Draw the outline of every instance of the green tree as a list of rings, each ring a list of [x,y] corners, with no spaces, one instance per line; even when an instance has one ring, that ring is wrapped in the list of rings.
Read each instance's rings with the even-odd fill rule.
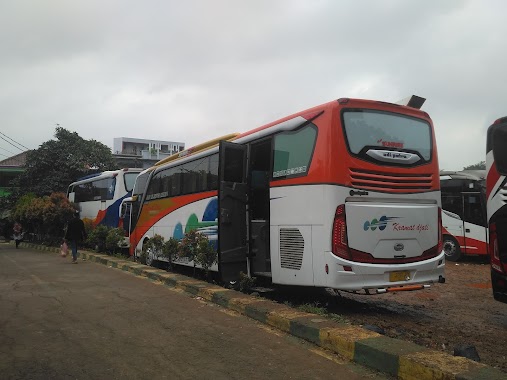
[[[484,170],[486,169],[486,165],[485,161],[480,161],[480,162],[475,164],[464,167],[463,170]]]
[[[55,139],[47,141],[40,145],[38,149],[28,152],[25,170],[17,179],[17,187],[21,190],[17,196],[32,192],[39,196],[48,195],[54,192],[66,192],[68,185],[80,177],[92,173],[115,169],[112,153],[109,147],[95,140],[86,140],[82,138],[75,132],[71,132],[58,126],[55,130]]]
[[[68,200],[65,193],[53,193],[49,196],[37,197],[32,193],[21,196],[11,211],[11,217],[12,221],[20,221],[26,231],[33,233],[40,239],[59,239],[63,238],[64,228],[66,224],[72,217],[75,210],[72,204]]]

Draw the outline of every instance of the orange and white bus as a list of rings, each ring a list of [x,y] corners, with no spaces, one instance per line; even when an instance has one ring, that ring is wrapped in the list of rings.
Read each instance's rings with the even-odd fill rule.
[[[219,273],[224,282],[236,281],[241,273],[268,278],[275,284],[321,287],[372,294],[394,291],[422,289],[436,282],[443,282],[445,261],[441,243],[441,219],[439,169],[433,126],[429,115],[413,105],[425,101],[420,97],[411,97],[407,105],[356,99],[339,99],[292,115],[239,135],[212,141],[162,162],[140,174],[134,189],[133,219],[131,225],[131,253],[141,251],[144,244],[156,234],[180,239],[190,230],[198,229],[207,235],[218,251],[218,263],[211,268]],[[148,251],[148,263],[163,259],[154,252]],[[194,265],[180,261],[181,265]]]
[[[492,286],[494,298],[499,301],[507,303],[507,116],[497,120],[490,126],[487,133],[486,166],[487,175],[486,184],[487,212],[487,218],[489,230],[489,248]]]
[[[440,171],[442,203],[443,249],[447,260],[458,261],[465,255],[480,255],[484,256],[488,254],[488,235],[486,219],[486,204],[485,191],[486,187],[485,170],[467,170],[463,171]]]

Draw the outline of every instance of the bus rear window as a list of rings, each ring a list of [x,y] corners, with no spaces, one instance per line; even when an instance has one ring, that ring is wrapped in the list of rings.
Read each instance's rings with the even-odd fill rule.
[[[491,138],[488,139],[492,145],[493,151],[494,161],[498,172],[502,175],[507,175],[507,149],[505,149],[505,143],[507,140],[507,124],[497,126],[493,129]]]
[[[421,164],[421,159],[427,162],[431,157],[432,146],[430,125],[425,121],[418,119],[401,115],[378,111],[366,110],[345,110],[343,113],[343,122],[348,146],[351,153],[367,159],[373,156],[368,151],[373,150],[381,152],[387,151],[408,152],[420,156],[407,163],[416,162]]]

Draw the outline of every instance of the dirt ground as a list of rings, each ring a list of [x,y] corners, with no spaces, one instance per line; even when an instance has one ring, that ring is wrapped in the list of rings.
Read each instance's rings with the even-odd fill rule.
[[[445,270],[446,284],[434,284],[430,289],[416,291],[392,293],[380,295],[359,295],[342,292],[337,296],[308,294],[295,296],[293,290],[267,298],[273,298],[280,302],[288,302],[296,307],[303,305],[313,304],[326,310],[344,317],[354,325],[372,325],[383,328],[386,336],[413,342],[417,344],[453,355],[455,347],[459,345],[472,345],[476,348],[481,362],[507,372],[507,305],[494,300],[491,287],[489,263],[483,259],[471,257],[457,263],[447,261]]]
[[[354,324],[367,324],[379,326],[385,330],[387,336],[410,341],[429,348],[444,351],[452,355],[456,346],[462,344],[475,345],[482,362],[507,372],[507,305],[494,300],[492,295],[489,264],[482,259],[468,258],[457,263],[447,261],[445,270],[446,284],[434,284],[429,290],[405,292],[373,296],[362,296],[343,293],[340,299],[328,305],[328,310],[343,315]]]

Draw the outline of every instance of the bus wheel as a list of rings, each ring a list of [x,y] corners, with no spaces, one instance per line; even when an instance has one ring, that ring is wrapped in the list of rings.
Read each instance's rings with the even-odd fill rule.
[[[446,260],[453,261],[458,261],[461,259],[462,255],[460,247],[458,242],[453,237],[446,235],[445,235],[443,239],[443,248],[445,255]]]
[[[155,263],[153,251],[151,247],[150,247],[146,249],[146,255],[145,262],[146,260],[146,265],[150,266],[154,266],[154,262]]]

